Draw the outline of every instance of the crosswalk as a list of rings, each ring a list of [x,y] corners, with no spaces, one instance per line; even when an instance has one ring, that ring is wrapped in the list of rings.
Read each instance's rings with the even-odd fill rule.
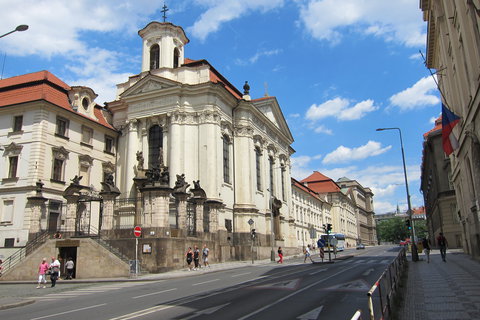
[[[49,290],[47,289],[38,289],[38,293],[43,295],[31,297],[31,299],[45,301],[52,301],[62,299],[62,300],[72,298],[94,294],[98,293],[102,293],[111,291],[123,289],[124,288],[142,285],[148,283],[152,283],[147,281],[137,281],[133,282],[128,282],[114,283],[98,286],[94,286],[86,288],[81,288],[70,291],[51,293],[41,294],[46,292],[42,290]]]

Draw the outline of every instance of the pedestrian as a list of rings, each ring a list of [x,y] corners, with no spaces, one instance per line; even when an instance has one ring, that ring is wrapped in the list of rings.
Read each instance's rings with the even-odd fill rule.
[[[54,234],[54,238],[57,239],[61,239],[62,237],[61,233],[58,231]]]
[[[189,247],[185,255],[186,257],[186,261],[188,265],[189,271],[193,270],[192,269],[192,265],[191,265],[193,258],[193,253],[191,247]]]
[[[312,263],[314,262],[311,257],[310,249],[310,245],[307,245],[307,246],[304,251],[305,256],[304,259],[304,264],[306,261],[308,257]]]
[[[199,261],[199,256],[200,252],[198,247],[196,246],[194,246],[193,256],[194,266],[195,264],[194,270],[198,270],[200,266]]]
[[[443,261],[446,262],[446,251],[448,244],[448,242],[442,232],[440,232],[437,238],[437,245],[438,245],[440,249],[440,253]]]
[[[37,289],[40,289],[41,287],[42,282],[43,284],[43,288],[46,288],[46,282],[47,284],[46,277],[47,272],[49,269],[49,265],[47,262],[47,258],[43,258],[38,268],[38,282]]]
[[[202,251],[202,258],[204,266],[207,267],[207,266],[210,267],[208,260],[209,250],[209,249],[205,243]]]
[[[3,260],[0,259],[0,278],[2,276],[3,266]]]
[[[51,287],[55,287],[56,283],[56,282],[60,276],[60,264],[59,260],[54,257],[51,257],[51,261],[50,268],[51,272],[50,276],[51,282]]]
[[[74,269],[74,265],[75,265],[72,258],[70,256],[65,264],[66,272],[66,280],[72,280],[73,273]]]
[[[422,241],[422,245],[425,252],[425,254],[427,259],[427,263],[431,262],[430,261],[430,251],[429,240],[426,238],[425,237]]]
[[[279,261],[276,263],[283,263],[283,252],[281,247],[278,247],[278,251]]]

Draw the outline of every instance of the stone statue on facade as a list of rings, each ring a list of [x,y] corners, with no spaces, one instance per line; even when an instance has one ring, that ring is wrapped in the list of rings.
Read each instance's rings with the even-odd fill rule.
[[[136,156],[137,162],[138,162],[137,166],[137,170],[140,171],[142,171],[144,168],[144,161],[143,152],[141,151],[137,151]]]
[[[204,199],[206,198],[206,194],[204,190],[201,188],[200,184],[200,180],[196,180],[198,181],[193,181],[194,188],[190,189],[190,190],[195,198],[200,198]]]
[[[101,182],[102,188],[102,192],[109,193],[120,193],[120,190],[115,186],[114,181],[113,175],[111,173],[106,177],[105,182]]]
[[[190,186],[185,180],[185,174],[178,175],[178,174],[176,175],[177,179],[175,183],[174,189],[174,193],[186,193],[186,189]]]
[[[72,183],[70,184],[76,185],[80,185],[80,180],[81,180],[83,176],[74,175],[76,176],[72,179],[71,178]]]

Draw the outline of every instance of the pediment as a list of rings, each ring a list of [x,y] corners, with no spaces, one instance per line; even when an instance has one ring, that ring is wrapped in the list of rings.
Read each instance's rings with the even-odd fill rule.
[[[132,86],[123,92],[121,95],[123,98],[133,96],[145,94],[163,90],[180,86],[180,83],[164,78],[156,76],[151,75],[147,75],[147,76],[143,78]]]
[[[274,97],[267,97],[265,98],[257,99],[252,101],[257,110],[263,114],[266,117],[282,132],[293,141],[293,137],[276,98]]]

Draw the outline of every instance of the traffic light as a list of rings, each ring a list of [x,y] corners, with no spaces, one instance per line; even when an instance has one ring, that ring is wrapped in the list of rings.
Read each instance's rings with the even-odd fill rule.
[[[256,230],[254,229],[251,230],[251,236],[253,240],[256,236]]]
[[[408,218],[405,222],[405,224],[408,230],[411,230],[412,229],[410,220]]]
[[[332,224],[327,224],[327,234],[331,234],[330,233],[332,229]]]

